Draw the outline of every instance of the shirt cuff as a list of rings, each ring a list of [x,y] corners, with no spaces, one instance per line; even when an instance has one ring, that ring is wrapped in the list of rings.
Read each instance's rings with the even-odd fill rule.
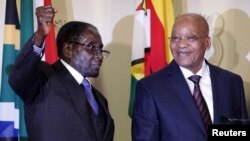
[[[43,55],[43,51],[45,47],[45,43],[44,41],[41,47],[39,47],[34,44],[33,46],[33,50],[35,54],[39,56],[39,54],[41,58]]]

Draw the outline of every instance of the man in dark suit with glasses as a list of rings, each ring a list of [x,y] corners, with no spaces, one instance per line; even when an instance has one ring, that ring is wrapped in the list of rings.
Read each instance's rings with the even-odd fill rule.
[[[60,28],[57,37],[57,47],[59,60],[51,65],[41,61],[45,47],[44,41],[51,28],[51,23],[56,12],[52,6],[44,6],[36,8],[36,13],[38,24],[37,30],[31,38],[25,45],[23,49],[17,58],[13,68],[9,77],[9,82],[14,91],[21,97],[25,104],[25,118],[27,129],[28,137],[30,141],[78,141],[82,140],[87,141],[112,141],[114,134],[114,123],[108,108],[108,103],[106,99],[99,91],[89,84],[88,77],[97,77],[104,58],[109,55],[109,51],[103,50],[103,45],[101,37],[96,27],[88,23],[77,21],[72,21],[65,24]]]

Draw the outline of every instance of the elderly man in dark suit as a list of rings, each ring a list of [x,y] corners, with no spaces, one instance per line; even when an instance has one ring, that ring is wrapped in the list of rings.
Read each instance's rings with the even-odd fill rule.
[[[109,112],[107,100],[99,91],[92,86],[89,87],[88,77],[97,77],[103,60],[110,52],[102,49],[103,45],[101,37],[96,27],[88,23],[75,21],[69,22],[62,26],[57,36],[57,47],[59,60],[51,65],[41,61],[45,46],[44,41],[50,30],[52,21],[56,11],[50,5],[36,8],[36,12],[38,23],[38,28],[34,35],[25,45],[23,49],[17,58],[9,78],[9,83],[16,93],[21,97],[25,104],[25,121],[26,121],[28,137],[30,141],[112,141],[114,134],[114,122]]]
[[[132,135],[133,141],[207,141],[208,136],[207,133],[208,126],[212,124],[234,124],[235,122],[230,122],[229,118],[244,119],[248,119],[248,114],[246,108],[242,77],[238,75],[210,64],[204,57],[205,51],[210,48],[211,40],[208,35],[209,29],[207,22],[200,14],[190,13],[179,16],[175,21],[170,39],[170,46],[174,59],[170,64],[161,70],[139,81],[137,85],[137,90],[132,121]],[[243,122],[236,122],[239,124],[246,124]]]

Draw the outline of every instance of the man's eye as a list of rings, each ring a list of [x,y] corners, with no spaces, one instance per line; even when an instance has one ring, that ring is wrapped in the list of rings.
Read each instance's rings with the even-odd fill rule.
[[[171,40],[175,41],[179,41],[180,39],[180,37],[174,36],[170,38],[172,39]]]
[[[198,37],[196,36],[189,36],[186,38],[189,42],[193,42],[198,40]]]
[[[91,48],[93,48],[93,45],[91,44],[86,44],[86,47]]]

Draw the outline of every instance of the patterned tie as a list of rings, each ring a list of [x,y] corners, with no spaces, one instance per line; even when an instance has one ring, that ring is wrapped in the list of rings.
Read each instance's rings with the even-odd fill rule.
[[[82,82],[83,87],[84,86],[87,97],[87,99],[89,103],[96,115],[98,115],[99,111],[99,107],[96,101],[92,92],[90,84],[88,80],[86,79],[85,78]]]
[[[194,89],[193,96],[195,100],[202,117],[203,120],[206,128],[208,129],[208,125],[211,125],[212,123],[208,108],[206,102],[203,97],[199,86],[199,83],[201,76],[197,75],[193,75],[188,78],[190,80],[194,83]]]

